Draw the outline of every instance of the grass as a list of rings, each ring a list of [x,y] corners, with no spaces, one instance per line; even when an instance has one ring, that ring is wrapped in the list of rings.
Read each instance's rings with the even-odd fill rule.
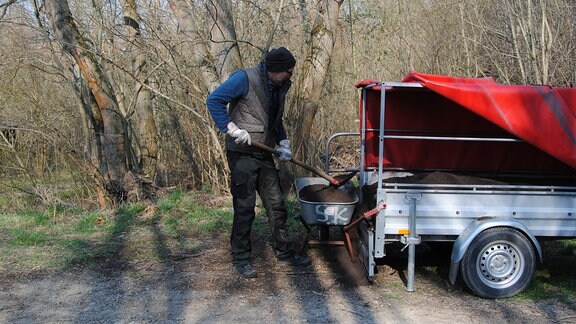
[[[100,267],[107,262],[128,264],[137,260],[160,261],[183,255],[195,254],[206,240],[217,237],[228,237],[232,226],[232,212],[231,203],[208,203],[212,197],[205,192],[190,192],[173,191],[152,205],[138,203],[122,205],[116,211],[85,211],[60,205],[48,206],[42,210],[27,210],[0,213],[0,273],[12,273],[51,270],[66,270],[72,267]],[[520,300],[560,300],[576,311],[576,278],[572,270],[576,260],[576,240],[541,242],[544,252],[544,264],[538,266],[533,282],[525,291],[514,298]],[[305,232],[300,222],[291,216],[300,213],[299,205],[294,196],[287,196],[287,204],[289,229],[296,240],[304,237]],[[253,228],[253,234],[270,240],[268,225],[264,210],[260,207]]]
[[[47,241],[47,234],[43,231],[26,230],[26,229],[17,228],[10,231],[11,240],[8,242],[15,245],[26,246],[35,246],[40,245]]]
[[[216,209],[205,207],[197,195],[176,191],[163,198],[154,205],[130,204],[122,205],[114,212],[85,212],[61,206],[47,206],[44,211],[27,210],[0,213],[0,271],[25,272],[32,270],[55,270],[88,265],[101,261],[121,258],[125,263],[132,259],[142,259],[159,260],[196,249],[202,237],[217,235],[228,235],[232,220],[232,214],[229,208]]]
[[[576,239],[545,242],[541,243],[544,254],[544,263],[539,265],[530,286],[523,292],[515,297],[521,300],[535,300],[556,299],[561,301],[568,305],[574,310],[576,310],[576,277],[574,274],[573,268],[576,261]]]
[[[116,211],[85,211],[59,205],[47,206],[43,211],[35,210],[26,210],[0,213],[0,271],[25,272],[32,270],[65,270],[71,267],[97,266],[103,262],[131,262],[135,260],[164,260],[178,255],[194,253],[206,239],[229,236],[233,217],[231,202],[207,205],[205,201],[215,198],[204,192],[185,193],[177,190],[158,200],[155,204],[147,205],[139,203],[122,205]],[[253,228],[254,235],[269,238],[268,223],[263,209],[259,209]],[[291,197],[286,201],[291,216],[298,207],[295,198]],[[290,216],[289,227],[294,231],[301,230],[301,225]]]

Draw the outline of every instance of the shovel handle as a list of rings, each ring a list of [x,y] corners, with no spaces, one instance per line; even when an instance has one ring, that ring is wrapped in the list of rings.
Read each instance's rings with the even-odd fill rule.
[[[314,167],[306,164],[292,157],[289,161],[329,181],[331,185],[339,186],[339,181],[334,178],[330,176],[321,170]],[[280,155],[280,152],[268,146],[256,141],[251,141],[251,145],[258,148],[268,152],[276,155]]]

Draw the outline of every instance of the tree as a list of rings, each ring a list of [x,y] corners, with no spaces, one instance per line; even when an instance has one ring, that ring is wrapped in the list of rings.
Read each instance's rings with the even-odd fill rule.
[[[202,30],[198,25],[197,20],[193,14],[192,8],[184,0],[169,0],[168,2],[173,12],[181,27],[180,31],[186,40],[191,43],[191,50],[196,68],[200,70],[201,81],[205,87],[201,96],[203,100],[210,91],[216,88],[221,82],[223,77],[223,73],[227,74],[239,68],[242,61],[236,44],[234,24],[227,21],[232,16],[231,9],[231,1],[221,0],[207,3],[208,11],[211,12],[212,29],[220,32],[213,31],[212,34],[223,42],[216,47],[217,54],[222,54],[222,59],[219,60],[221,66],[218,66],[211,53],[208,38],[202,36]],[[216,174],[220,174],[227,170],[227,165],[223,162],[226,160],[224,152],[217,134],[206,112],[203,117],[199,112],[194,112],[194,115],[201,120],[203,131],[207,131],[210,136],[211,145],[207,146],[213,149],[211,152],[221,164],[221,171],[216,170]],[[228,44],[229,50],[223,49],[222,44]],[[226,40],[225,37],[232,37]]]
[[[128,46],[127,52],[129,53],[132,59],[132,71],[133,75],[136,80],[135,89],[134,110],[138,118],[138,128],[139,158],[138,165],[140,173],[147,179],[155,179],[158,154],[158,140],[156,123],[153,112],[152,99],[152,93],[149,87],[145,86],[149,84],[148,75],[148,66],[144,49],[145,44],[142,38],[140,27],[140,18],[138,14],[135,0],[124,0],[124,24],[126,31]]]
[[[297,81],[296,88],[296,92],[292,97],[293,99],[289,108],[291,112],[287,119],[293,122],[294,134],[309,134],[313,129],[315,117],[319,109],[319,104],[330,68],[335,44],[335,35],[338,29],[338,23],[340,8],[343,1],[325,0],[321,0],[316,3],[317,14],[315,15],[314,22],[312,29],[308,36],[308,40],[309,46],[306,53],[306,58],[300,71],[300,75]],[[302,156],[309,150],[306,148],[307,142],[304,136],[296,136],[294,139],[294,151],[296,155]]]
[[[70,11],[68,0],[45,0],[46,11],[55,37],[61,45],[63,50],[71,56],[79,69],[90,90],[90,94],[97,106],[87,106],[92,108],[88,113],[91,117],[92,125],[96,133],[99,162],[102,181],[108,193],[117,202],[123,200],[127,192],[124,186],[124,178],[128,171],[126,148],[126,130],[123,117],[120,112],[114,92],[105,74],[78,29]]]
[[[575,2],[568,0],[498,0],[455,2],[451,0],[424,0],[340,1],[318,0],[281,1],[213,0],[200,1],[70,0],[7,0],[0,5],[0,124],[16,129],[16,146],[0,141],[0,173],[9,179],[0,182],[0,189],[8,186],[35,196],[39,205],[60,199],[41,188],[41,182],[62,183],[76,188],[75,203],[89,202],[98,188],[113,201],[123,200],[132,190],[126,186],[127,179],[136,179],[142,184],[147,176],[160,186],[228,191],[227,167],[221,134],[215,127],[205,106],[206,95],[236,69],[257,64],[268,49],[285,45],[296,55],[297,63],[285,118],[297,158],[317,166],[325,162],[321,151],[330,135],[336,132],[357,130],[358,99],[354,82],[369,78],[385,81],[398,81],[411,69],[429,73],[469,76],[492,76],[500,83],[548,83],[573,87],[576,83]],[[357,155],[355,143],[349,148],[350,155]]]

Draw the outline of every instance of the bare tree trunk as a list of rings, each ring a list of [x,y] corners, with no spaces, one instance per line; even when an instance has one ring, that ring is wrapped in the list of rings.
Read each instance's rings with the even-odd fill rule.
[[[103,170],[104,184],[107,191],[116,202],[124,199],[126,191],[123,182],[124,177],[128,170],[126,163],[125,130],[122,116],[110,84],[99,66],[97,61],[88,48],[87,44],[78,30],[70,11],[68,0],[45,0],[46,11],[55,37],[61,44],[65,52],[72,56],[88,86],[97,104],[97,109],[91,112],[95,122],[95,130],[97,125],[102,125],[103,151],[107,169]]]
[[[317,14],[313,28],[309,36],[309,42],[310,44],[304,65],[300,71],[300,76],[297,83],[297,90],[293,97],[290,107],[293,113],[296,117],[291,119],[296,123],[294,128],[297,135],[302,134],[311,134],[315,116],[319,108],[319,103],[326,79],[330,66],[332,54],[334,47],[334,35],[337,29],[338,25],[339,10],[343,1],[326,0],[322,0],[317,3]],[[295,156],[301,156],[307,151],[306,144],[306,136],[293,136]]]
[[[224,81],[232,73],[243,66],[242,60],[238,46],[236,33],[232,11],[232,4],[230,0],[213,0],[206,3],[210,17],[213,22],[210,29],[211,37],[211,51],[215,60],[215,64],[219,77],[220,81]]]
[[[541,31],[540,35],[541,55],[541,62],[542,84],[549,84],[550,59],[554,38],[549,23],[547,6],[546,1],[540,1],[542,7],[541,18]]]
[[[263,56],[271,49],[271,45],[274,39],[274,36],[278,28],[279,22],[282,15],[282,13],[284,6],[284,0],[280,0],[279,5],[278,3],[278,8],[274,21],[272,29],[269,34],[266,43],[264,54]]]
[[[181,31],[185,37],[191,39],[192,43],[192,54],[196,64],[201,73],[203,82],[206,87],[208,93],[220,85],[222,77],[213,63],[212,57],[206,40],[202,39],[198,34],[199,27],[195,25],[195,21],[185,0],[168,0],[169,4],[173,12],[181,27]],[[236,49],[231,48],[229,59],[230,63],[226,69],[222,68],[219,70],[226,74],[230,72],[225,70],[235,67],[233,65],[241,62],[238,51],[238,58],[234,54],[237,50],[234,25],[227,22],[225,26],[217,26],[213,27],[223,30],[227,28],[233,28],[221,33],[227,37],[234,37],[234,39],[230,39]],[[220,161],[226,161],[225,155],[218,138],[216,131],[212,127],[208,127],[209,123],[205,122],[212,144],[207,144],[214,148],[216,155]],[[229,0],[219,0],[227,3],[216,7],[230,11],[222,13],[223,17],[231,17],[231,5]],[[224,165],[227,171],[227,165],[225,162]],[[235,69],[239,68],[238,65]]]
[[[132,57],[132,72],[137,81],[136,85],[134,109],[137,116],[137,120],[139,136],[139,162],[141,170],[141,174],[146,178],[154,180],[158,158],[158,140],[156,123],[153,112],[152,97],[150,89],[144,86],[148,84],[148,69],[145,51],[144,50],[145,45],[140,32],[140,19],[137,13],[137,9],[135,0],[125,0],[124,7],[124,24],[126,29],[129,45],[129,51]]]
[[[191,41],[192,45],[192,55],[197,66],[201,72],[205,87],[210,92],[220,84],[220,78],[213,62],[206,40],[201,38],[197,33],[198,28],[195,24],[195,19],[192,14],[186,0],[169,0],[168,2],[180,26],[180,31],[185,37]]]

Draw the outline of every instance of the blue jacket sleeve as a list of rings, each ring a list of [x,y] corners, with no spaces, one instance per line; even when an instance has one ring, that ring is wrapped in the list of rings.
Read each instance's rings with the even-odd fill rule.
[[[241,69],[233,74],[223,83],[211,93],[209,95],[206,100],[206,105],[216,125],[221,132],[226,133],[227,131],[227,125],[231,120],[230,116],[227,110],[228,104],[237,100],[247,95],[249,81],[246,72]]]
[[[287,139],[287,132],[286,132],[282,121],[278,126],[276,130],[277,130],[278,141],[278,145],[281,140]]]

